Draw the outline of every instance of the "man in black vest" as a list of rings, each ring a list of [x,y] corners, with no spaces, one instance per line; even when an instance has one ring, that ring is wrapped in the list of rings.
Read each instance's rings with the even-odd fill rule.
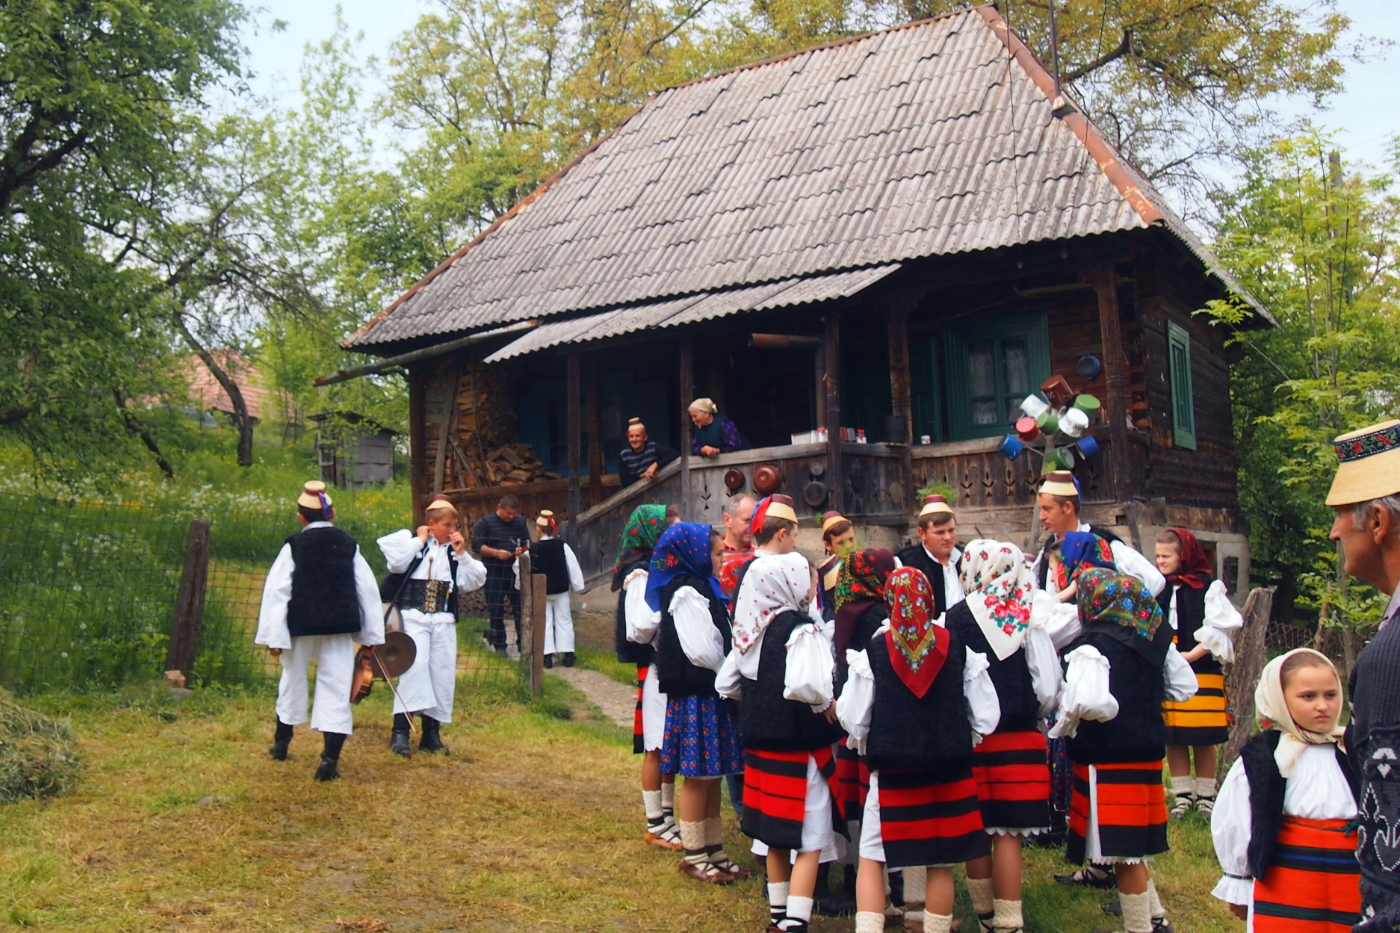
[[[1109,542],[1116,570],[1137,578],[1143,582],[1154,597],[1161,593],[1167,584],[1165,578],[1153,563],[1107,528],[1082,522],[1080,518],[1081,506],[1078,483],[1069,471],[1058,471],[1045,475],[1038,494],[1038,515],[1040,524],[1050,534],[1045,544],[1062,539],[1063,535],[1075,531],[1095,534]],[[1052,582],[1048,578],[1048,562],[1045,558],[1045,545],[1042,546],[1032,567],[1036,588],[1056,592]]]
[[[584,581],[580,565],[571,547],[557,536],[557,528],[552,510],[542,510],[536,520],[540,538],[530,546],[532,570],[546,576],[546,603],[544,647],[544,667],[552,669],[554,653],[562,653],[563,667],[573,667],[575,662],[575,638],[570,605],[571,594],[584,592]]]
[[[521,608],[519,592],[515,582],[515,560],[525,552],[530,542],[530,536],[524,518],[520,516],[518,499],[511,494],[500,498],[496,510],[481,517],[474,527],[471,545],[478,553],[487,572],[485,593],[490,627],[488,637],[497,654],[503,657],[507,655],[507,640],[504,622],[505,609],[508,605],[512,610],[518,647],[521,633]]]
[[[1338,437],[1333,444],[1340,463],[1326,502],[1337,514],[1329,536],[1341,544],[1347,573],[1369,582],[1390,598],[1377,632],[1358,657],[1350,674],[1351,716],[1344,743],[1361,783],[1357,858],[1361,870],[1362,922],[1355,927],[1356,933],[1379,933],[1400,928],[1400,803],[1400,678],[1395,675],[1400,663],[1400,567],[1400,421],[1389,421]]]
[[[956,547],[957,527],[955,513],[942,495],[930,495],[925,497],[917,522],[919,541],[898,551],[895,555],[902,565],[919,569],[929,579],[935,600],[935,617],[942,616],[950,607],[965,599],[960,579],[962,552]]]
[[[310,720],[311,728],[323,733],[324,749],[314,779],[325,782],[339,777],[338,760],[344,741],[352,731],[351,694],[356,643],[377,646],[384,643],[384,624],[376,579],[351,535],[331,525],[334,512],[323,482],[308,481],[296,502],[303,530],[287,539],[266,578],[255,644],[266,646],[282,667],[276,711],[277,719],[274,742],[269,752],[276,761],[286,760],[294,726],[307,721],[308,689],[307,668],[312,659],[317,662],[316,687]]]

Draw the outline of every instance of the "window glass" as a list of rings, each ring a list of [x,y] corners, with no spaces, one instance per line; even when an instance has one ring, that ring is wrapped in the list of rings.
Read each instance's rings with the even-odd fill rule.
[[[1006,377],[1006,421],[1013,422],[1020,411],[1020,404],[1030,392],[1029,363],[1027,344],[1026,339],[1009,339],[1002,343],[1004,365]]]

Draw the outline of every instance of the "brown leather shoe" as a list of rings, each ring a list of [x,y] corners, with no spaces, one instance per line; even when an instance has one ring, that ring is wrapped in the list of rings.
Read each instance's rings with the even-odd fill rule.
[[[670,851],[682,851],[684,847],[678,842],[672,842],[665,839],[659,835],[647,830],[644,836],[644,841],[648,844]]]
[[[732,875],[722,871],[716,867],[707,863],[697,864],[683,858],[678,867],[679,872],[695,880],[711,884],[726,885],[734,883],[736,878]]]

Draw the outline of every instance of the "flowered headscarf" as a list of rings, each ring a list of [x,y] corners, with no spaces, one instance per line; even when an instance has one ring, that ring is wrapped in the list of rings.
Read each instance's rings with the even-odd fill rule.
[[[976,539],[966,545],[961,566],[961,577],[968,607],[998,660],[1004,660],[1019,649],[1024,639],[1029,621],[1034,580],[1020,548],[1013,544],[986,539]]]
[[[1057,589],[1064,590],[1074,581],[1077,572],[1088,567],[1096,567],[1111,570],[1116,570],[1110,543],[1105,539],[1095,534],[1083,532],[1071,532],[1064,535],[1061,541],[1059,569],[1057,573]]]
[[[807,612],[813,596],[810,563],[800,554],[795,552],[781,555],[762,551],[750,564],[746,572],[735,603],[733,631],[734,646],[742,654],[751,649],[769,624],[781,614],[788,611]]]
[[[650,557],[665,528],[665,505],[640,505],[633,511],[622,534],[622,542],[615,564],[615,570],[612,590],[621,589],[623,569],[641,559]]]
[[[653,552],[645,594],[646,602],[653,611],[662,612],[662,591],[678,576],[686,575],[707,581],[711,591],[722,605],[726,602],[718,579],[714,576],[711,555],[712,528],[709,524],[687,523],[676,523],[662,533]]]
[[[1164,627],[1164,617],[1157,601],[1143,582],[1134,577],[1091,566],[1079,574],[1077,599],[1079,611],[1086,628],[1096,623],[1099,630],[1111,635],[1157,666],[1161,666],[1172,643],[1172,633],[1169,626]]]
[[[1210,578],[1212,567],[1203,549],[1195,535],[1184,527],[1172,527],[1168,529],[1176,535],[1180,542],[1180,562],[1177,572],[1167,577],[1169,583],[1176,585],[1185,585],[1194,589],[1203,589]]]
[[[886,579],[896,569],[893,553],[884,549],[864,549],[852,552],[845,559],[838,573],[835,589],[835,646],[840,658],[850,646],[858,620],[870,606],[883,600]]]
[[[886,643],[891,664],[902,683],[919,698],[925,696],[946,661],[950,643],[950,635],[946,628],[933,621],[934,599],[931,586],[926,576],[916,568],[904,567],[893,571],[885,584],[884,599],[890,614],[889,627],[886,631]]]

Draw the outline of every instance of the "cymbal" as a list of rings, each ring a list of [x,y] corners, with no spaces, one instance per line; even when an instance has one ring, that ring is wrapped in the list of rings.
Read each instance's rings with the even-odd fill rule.
[[[375,652],[383,663],[390,677],[398,677],[405,673],[413,664],[416,657],[416,645],[412,638],[403,632],[387,632],[385,638],[385,643],[375,648]],[[373,666],[375,678],[383,679],[385,671],[381,669],[380,664],[376,662]]]

